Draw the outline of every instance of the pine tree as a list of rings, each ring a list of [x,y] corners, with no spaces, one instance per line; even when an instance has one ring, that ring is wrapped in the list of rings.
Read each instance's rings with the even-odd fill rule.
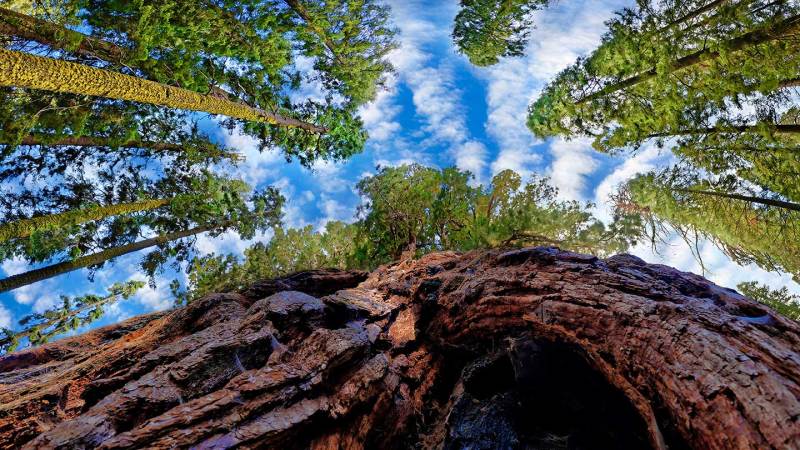
[[[272,188],[254,194],[248,203],[244,197],[248,187],[243,183],[209,177],[203,181],[210,185],[203,191],[194,192],[190,195],[180,195],[170,200],[168,214],[158,215],[145,221],[121,222],[112,224],[108,241],[99,241],[100,251],[81,257],[82,251],[69,252],[71,257],[64,261],[38,268],[0,280],[0,291],[6,291],[82,268],[96,268],[113,259],[137,251],[158,246],[158,250],[149,253],[143,258],[142,267],[146,274],[151,277],[170,259],[188,260],[192,253],[192,244],[181,240],[205,232],[212,232],[212,237],[228,230],[235,230],[243,240],[252,238],[257,230],[263,230],[279,224],[283,200],[278,191]],[[25,242],[20,251],[32,262],[47,260],[64,251],[64,242],[69,243],[70,239],[53,239],[47,240],[39,238]],[[159,234],[154,237],[143,240],[133,241],[141,232],[148,229]],[[131,229],[123,233],[118,228],[130,225]]]
[[[117,301],[127,299],[134,295],[138,290],[145,286],[145,282],[137,281],[131,281],[126,283],[117,283],[108,288],[108,293],[104,296],[90,294],[73,298],[65,296],[61,297],[62,304],[41,313],[35,313],[27,316],[20,320],[18,324],[26,328],[16,332],[8,329],[0,329],[0,355],[17,350],[20,344],[26,341],[28,346],[37,346],[48,342],[59,335],[86,325],[90,324],[104,315],[104,308]]]
[[[595,52],[567,69],[548,85],[538,100],[531,106],[527,124],[539,137],[557,134],[594,136],[599,141],[613,141],[613,148],[638,144],[655,136],[681,134],[706,127],[733,127],[746,125],[735,119],[740,107],[744,102],[756,102],[761,110],[776,102],[785,104],[786,98],[783,91],[797,85],[797,31],[800,27],[800,9],[791,2],[772,2],[765,5],[743,2],[663,2],[658,6],[644,1],[637,10],[626,10],[611,22],[603,43]]]
[[[29,218],[6,223],[0,223],[0,243],[15,238],[23,238],[28,237],[33,233],[56,229],[67,226],[78,225],[86,222],[103,219],[108,217],[153,209],[168,205],[171,201],[167,199],[153,199],[134,202],[104,206],[94,205],[84,208],[48,215]]]
[[[497,63],[501,57],[522,56],[526,45],[530,30],[533,25],[531,17],[532,12],[548,6],[550,0],[460,0],[461,8],[455,19],[452,37],[459,52],[467,56],[471,63],[478,66],[489,66]]]
[[[319,134],[327,132],[326,128],[296,119],[218,97],[199,93],[119,73],[70,62],[19,52],[0,49],[0,86],[28,88],[54,92],[93,96],[164,106],[171,108],[207,112],[250,121],[265,122],[275,125],[300,128],[307,131]]]
[[[393,40],[396,31],[388,26],[389,8],[373,0],[343,0],[320,2],[309,2],[302,0],[283,0],[299,20],[293,20],[292,23],[307,54],[316,57],[314,67],[320,74],[321,80],[326,87],[345,96],[355,107],[373,99],[377,91],[385,82],[386,75],[393,70],[386,58],[387,54],[397,47]],[[363,30],[371,30],[365,34]]]
[[[650,233],[653,237],[666,230],[675,230],[690,243],[696,243],[698,237],[709,239],[733,260],[742,264],[754,263],[767,270],[785,271],[800,279],[800,246],[800,214],[795,205],[774,198],[740,194],[743,188],[735,177],[720,181],[715,187],[680,168],[679,169],[641,175],[629,182],[620,193],[616,200],[618,209],[641,214],[651,229]]]
[[[772,290],[766,285],[755,282],[744,282],[738,284],[737,288],[741,293],[750,298],[768,306],[780,314],[788,318],[796,321],[800,321],[800,296],[795,294],[790,294],[786,286],[776,290]]]
[[[20,72],[4,78],[3,85],[120,99],[217,114],[232,118],[224,124],[231,129],[240,127],[260,140],[263,147],[277,147],[308,165],[316,158],[343,159],[362,149],[366,136],[354,108],[373,97],[390,67],[384,58],[393,45],[394,31],[386,27],[387,9],[373,2],[292,2],[306,17],[297,21],[289,19],[286,10],[270,2],[251,0],[233,3],[182,0],[129,2],[100,0],[72,0],[64,3],[66,12],[60,23],[0,9],[0,24],[5,32],[26,45],[35,43],[61,60],[36,59],[34,54],[0,53],[4,73],[10,71],[20,58],[51,68],[51,74],[78,76],[68,84],[48,81],[44,73]],[[292,95],[300,83],[301,75],[293,66],[294,50],[315,60],[321,82],[330,94],[324,102],[310,99],[297,104]],[[335,64],[309,42],[309,35],[317,35],[336,50]],[[70,27],[87,23],[90,35],[76,31]]]

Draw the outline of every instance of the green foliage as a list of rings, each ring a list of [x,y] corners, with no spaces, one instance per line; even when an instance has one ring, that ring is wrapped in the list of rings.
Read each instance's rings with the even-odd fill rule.
[[[67,0],[57,20],[46,14],[35,14],[43,25],[38,28],[40,37],[33,42],[22,39],[11,40],[10,47],[30,51],[47,51],[54,46],[61,51],[54,56],[246,104],[260,109],[328,128],[330,135],[273,125],[228,120],[228,128],[242,128],[261,140],[262,146],[284,149],[288,158],[297,158],[306,165],[318,158],[339,160],[362,150],[366,134],[356,112],[356,107],[372,99],[392,69],[385,57],[394,46],[395,31],[387,26],[389,8],[376,1],[305,1],[267,2],[260,0],[231,1],[153,0],[122,1],[114,0]],[[109,101],[78,97],[80,104],[56,111],[28,108],[32,111],[43,111],[57,127],[44,137],[52,142],[61,136],[60,130],[72,137],[93,135],[97,127],[86,129],[67,125],[76,114],[86,119],[86,109],[106,109]],[[47,119],[34,112],[27,121],[8,119],[7,124],[17,124],[3,129],[9,137],[0,136],[0,143],[10,143],[6,151],[14,148],[30,129],[44,128]],[[322,87],[326,100],[297,100],[303,76]],[[81,24],[91,34],[82,35],[65,28],[54,36],[50,29]],[[313,73],[301,72],[308,58],[313,64]],[[128,141],[136,127],[127,124]],[[64,43],[67,36],[78,42]]]
[[[565,135],[570,136],[585,135],[594,137],[598,148],[609,151],[630,145],[637,146],[649,139],[696,134],[700,129],[747,125],[762,127],[752,130],[764,133],[774,124],[777,114],[790,98],[782,88],[793,84],[797,77],[798,51],[797,29],[799,8],[792,2],[722,2],[708,10],[706,1],[653,1],[641,1],[638,8],[624,10],[608,24],[609,30],[599,48],[558,75],[530,107],[528,125],[537,136]],[[741,106],[751,104],[754,114],[746,114]]]
[[[360,209],[364,232],[369,237],[365,251],[368,260],[380,263],[396,259],[405,251],[426,252],[437,250],[467,250],[500,246],[525,245],[554,245],[566,249],[605,255],[625,251],[631,243],[631,239],[622,233],[621,221],[608,228],[592,216],[588,209],[592,206],[557,200],[557,190],[549,184],[549,179],[535,177],[523,187],[520,176],[509,169],[497,174],[489,187],[468,185],[472,175],[451,167],[441,171],[416,165],[382,169],[377,175],[361,180],[358,185],[359,193],[367,199]]]
[[[617,206],[620,210],[639,213],[644,217],[644,224],[650,227],[650,234],[654,237],[664,230],[675,230],[694,247],[699,237],[708,239],[735,261],[742,264],[754,263],[767,270],[785,271],[800,280],[800,212],[763,203],[774,198],[766,197],[764,192],[755,197],[734,177],[724,178],[713,182],[699,178],[695,172],[679,169],[641,175],[630,181],[617,198]],[[710,195],[706,192],[695,191],[712,191],[722,194],[736,194],[751,196],[759,201],[741,199],[723,195]]]
[[[460,0],[461,8],[455,19],[452,37],[459,52],[467,56],[472,64],[479,66],[489,66],[497,63],[501,57],[523,55],[532,24],[531,12],[548,6],[550,0]]]
[[[756,282],[744,282],[737,285],[737,289],[744,295],[750,298],[768,306],[780,314],[794,321],[800,321],[800,296],[794,294],[790,294],[786,286],[776,290],[771,290],[768,286],[760,284]]]
[[[140,281],[130,281],[112,285],[105,296],[101,296],[90,294],[73,298],[65,296],[61,297],[62,304],[41,313],[35,313],[27,316],[20,320],[18,324],[24,328],[17,332],[7,329],[0,329],[0,355],[15,350],[25,341],[30,346],[36,346],[46,343],[56,336],[89,324],[102,317],[105,307],[121,299],[128,299],[146,284]]]
[[[266,244],[258,243],[246,250],[243,262],[233,255],[209,255],[193,259],[189,267],[187,290],[183,291],[176,280],[171,287],[179,302],[186,303],[212,292],[222,292],[240,289],[260,279],[272,278],[302,270],[328,267],[370,269],[387,262],[439,250],[465,251],[482,248],[539,245],[554,245],[565,249],[607,255],[626,251],[639,235],[641,226],[636,215],[621,215],[608,227],[593,217],[587,205],[556,200],[557,192],[544,178],[534,178],[523,186],[519,175],[509,170],[497,174],[489,188],[470,185],[471,174],[452,167],[441,170],[415,165],[381,169],[376,175],[360,180],[358,188],[365,201],[358,209],[358,221],[352,224],[330,221],[322,232],[314,232],[311,226],[300,229],[275,228],[274,237]]]
[[[585,58],[581,58],[550,82],[529,109],[528,126],[537,136],[592,137],[597,150],[614,153],[636,150],[646,143],[671,147],[687,173],[677,177],[675,171],[641,176],[624,188],[618,200],[621,211],[640,212],[640,226],[653,241],[667,229],[677,230],[695,249],[697,236],[708,238],[735,260],[742,263],[754,262],[768,270],[785,270],[797,277],[800,263],[797,258],[798,226],[796,213],[771,205],[729,197],[708,195],[686,190],[705,190],[787,202],[800,202],[800,166],[796,149],[800,137],[793,88],[798,85],[800,8],[796,2],[643,0],[608,22],[608,30],[599,47]]]
[[[397,31],[388,26],[390,8],[373,0],[340,0],[320,2],[308,2],[301,0],[285,0],[293,13],[291,22],[306,56],[314,57],[314,68],[318,73],[318,78],[326,88],[343,96],[355,107],[373,99],[378,89],[385,84],[386,75],[394,69],[385,59],[388,53],[397,46],[394,40]]]
[[[314,232],[311,226],[295,229],[274,228],[274,235],[268,243],[257,243],[244,251],[244,262],[232,255],[205,255],[192,260],[188,269],[188,290],[182,290],[176,279],[171,286],[179,304],[185,304],[212,292],[224,292],[237,290],[247,286],[258,280],[273,278],[298,271],[319,268],[351,268],[355,262],[354,257],[359,237],[357,225],[330,221],[322,232]]]

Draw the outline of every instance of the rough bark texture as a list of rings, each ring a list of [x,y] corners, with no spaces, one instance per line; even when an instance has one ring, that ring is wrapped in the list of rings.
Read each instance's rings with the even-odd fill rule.
[[[181,309],[133,318],[126,322],[0,359],[0,441],[3,448],[448,448],[799,448],[800,440],[800,327],[754,302],[697,276],[623,255],[603,260],[546,247],[505,252],[440,253],[378,269],[362,282],[364,274],[333,271],[314,272],[265,283],[239,293],[213,294]]]

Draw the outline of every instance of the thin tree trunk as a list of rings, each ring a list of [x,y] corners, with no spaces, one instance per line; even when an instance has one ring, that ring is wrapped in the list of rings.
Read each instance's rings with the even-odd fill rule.
[[[403,449],[572,448],[651,449],[800,449],[800,428],[796,427],[800,393],[800,325],[745,297],[694,275],[625,255],[604,259],[542,247],[503,252],[439,253],[379,268],[364,281],[362,274],[317,271],[262,283],[239,293],[211,294],[182,308],[144,316],[0,358],[0,449],[103,448],[125,449],[152,448]]]
[[[800,204],[784,201],[732,193],[728,193],[704,190],[690,189],[675,189],[679,192],[692,193],[720,197],[724,198],[740,200],[748,202],[790,210],[796,211],[800,211]]]
[[[134,140],[118,143],[113,143],[107,138],[101,138],[88,136],[68,137],[52,140],[43,136],[29,135],[22,138],[19,143],[14,143],[0,140],[0,145],[48,146],[92,147],[125,148],[144,148],[159,151],[184,151],[187,146],[182,144],[165,143],[161,142],[141,141]],[[222,150],[216,145],[209,142],[209,145],[203,148],[205,154],[210,157],[215,157],[228,159],[236,161],[241,160],[242,156],[239,153]]]
[[[167,234],[98,252],[93,254],[32,270],[0,280],[0,293],[5,292],[47,279],[104,262],[137,251],[208,231],[224,226],[224,224],[217,225],[203,225],[186,230]]]
[[[35,232],[58,229],[65,226],[76,225],[109,217],[114,216],[155,209],[169,204],[170,199],[154,199],[103,206],[92,206],[85,208],[71,210],[60,213],[40,216],[0,224],[0,243],[10,239],[27,237]]]
[[[730,1],[731,0],[715,0],[707,4],[690,12],[679,18],[665,25],[657,30],[657,33],[662,33],[697,17],[721,5]]]
[[[739,126],[713,127],[706,128],[683,130],[679,132],[661,133],[654,133],[647,136],[649,138],[659,138],[689,135],[716,134],[721,133],[743,133],[760,131],[762,127],[747,125]],[[778,134],[800,134],[800,125],[788,124],[778,124],[768,127]]]
[[[117,300],[122,294],[112,294],[105,297],[97,303],[92,303],[81,306],[81,307],[71,311],[63,317],[56,318],[30,327],[16,333],[12,336],[3,338],[0,339],[0,348],[12,342],[18,342],[23,338],[28,337],[35,328],[42,330],[61,322],[65,322],[85,311],[102,306]]]
[[[111,144],[107,138],[100,138],[87,136],[71,137],[65,137],[52,141],[39,136],[30,135],[24,137],[19,144],[29,146],[66,146],[89,147],[110,147],[133,148],[146,148],[160,151],[164,150],[173,151],[179,151],[185,149],[184,145],[168,143],[141,141],[133,140],[122,142],[118,144]],[[0,144],[10,145],[12,142],[0,142]]]
[[[309,123],[228,100],[119,73],[70,62],[43,57],[21,52],[0,49],[0,86],[36,89],[54,92],[93,96],[151,104],[172,108],[206,112],[251,121],[265,122],[281,126],[296,127],[313,133],[324,134],[328,129]]]
[[[768,42],[790,33],[800,30],[800,16],[793,16],[782,21],[766,30],[755,30],[721,44],[730,51],[738,51],[750,46]],[[577,101],[576,106],[612,93],[631,87],[637,84],[651,80],[659,75],[658,69],[654,67],[647,71],[613,84],[606,86],[598,91]],[[704,49],[680,58],[669,65],[663,74],[668,74],[702,62],[715,59],[720,56],[720,52],[708,49]]]
[[[101,59],[108,62],[121,64],[128,59],[128,51],[124,48],[109,42],[94,38],[62,26],[4,8],[0,8],[0,34],[19,37],[23,39],[37,42],[55,49],[64,50],[81,56]]]
[[[341,61],[336,51],[336,45],[330,38],[326,32],[317,26],[308,11],[303,4],[301,0],[283,0],[307,25],[323,42],[326,48],[329,50],[336,61],[341,64]]]

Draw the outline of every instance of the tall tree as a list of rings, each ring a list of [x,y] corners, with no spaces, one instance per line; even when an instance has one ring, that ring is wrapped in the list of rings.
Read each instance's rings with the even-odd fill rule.
[[[142,281],[131,281],[124,283],[117,283],[108,288],[108,293],[104,296],[90,294],[72,298],[65,296],[61,297],[61,305],[47,310],[41,313],[36,313],[26,316],[19,321],[19,325],[25,328],[19,331],[13,331],[9,329],[0,329],[0,354],[16,351],[23,342],[30,346],[37,346],[48,342],[59,335],[89,324],[102,317],[105,308],[116,301],[130,298],[140,289],[146,285]]]
[[[314,66],[324,86],[348,99],[355,107],[373,99],[378,89],[384,85],[387,74],[393,70],[386,58],[387,54],[396,47],[393,39],[396,31],[388,26],[389,8],[376,0],[342,0],[319,2],[300,0],[283,0],[296,18],[291,22],[306,53],[315,58]]]
[[[4,30],[24,42],[33,42],[47,49],[59,49],[54,55],[80,64],[80,68],[57,65],[75,75],[85,69],[103,70],[104,84],[132,83],[126,88],[105,93],[124,99],[221,114],[236,119],[226,124],[232,128],[240,126],[261,140],[262,145],[280,147],[290,157],[298,157],[305,165],[317,158],[344,158],[361,149],[365,136],[354,107],[372,98],[386,71],[390,69],[384,57],[393,44],[394,32],[386,27],[386,8],[374,2],[313,2],[295,3],[310,20],[286,21],[286,11],[273,2],[250,0],[235,3],[211,1],[196,2],[185,0],[122,2],[103,0],[70,0],[68,17],[61,23],[52,23],[39,17],[23,17],[10,11],[0,15],[6,21]],[[296,102],[296,92],[302,76],[294,64],[295,54],[315,59],[328,99]],[[320,62],[325,56],[315,51],[303,37],[313,33],[325,34],[325,42],[336,44],[339,64],[333,65]],[[94,89],[87,78],[76,84],[83,94],[103,95],[102,90]],[[63,90],[63,86],[25,83],[18,78],[8,83],[35,88]],[[82,34],[66,25],[88,24],[90,35]],[[54,61],[43,61],[50,64],[59,73]],[[343,101],[332,97],[338,93]]]
[[[15,275],[0,280],[0,293],[82,268],[97,267],[112,259],[141,250],[158,246],[159,250],[147,254],[143,260],[142,266],[146,273],[152,277],[158,269],[172,257],[182,260],[188,259],[191,253],[191,247],[184,244],[172,245],[173,242],[202,233],[207,232],[217,235],[228,230],[234,230],[244,239],[252,238],[257,230],[263,230],[279,224],[283,199],[277,190],[270,188],[263,192],[254,194],[250,202],[253,206],[248,206],[244,199],[230,191],[216,193],[220,198],[215,201],[206,200],[203,205],[198,207],[196,198],[183,197],[171,204],[173,215],[148,222],[149,226],[161,234],[151,238],[103,249],[98,252],[84,256],[80,256]],[[176,231],[164,231],[183,226]]]
[[[528,125],[538,136],[563,135],[590,135],[601,141],[613,136],[613,147],[635,144],[661,134],[676,134],[718,124],[744,125],[737,118],[744,103],[754,102],[761,113],[749,122],[760,122],[766,108],[774,110],[775,102],[787,103],[782,90],[796,86],[798,77],[797,32],[800,27],[800,8],[792,2],[667,2],[645,1],[635,10],[625,10],[609,24],[609,30],[601,46],[587,58],[581,59],[551,82],[529,110]]]
[[[328,129],[304,121],[222,98],[167,85],[128,75],[75,63],[42,57],[26,53],[0,49],[0,86],[28,88],[54,92],[93,96],[165,106],[172,108],[213,113],[249,121],[264,122],[280,126],[295,127],[318,134],[326,133]]]
[[[531,14],[535,11],[548,6],[551,0],[460,0],[461,8],[455,18],[452,36],[458,51],[467,56],[472,64],[479,66],[489,66],[497,63],[501,57],[521,56],[524,52],[530,30],[533,25]]]
[[[216,221],[243,206],[249,187],[240,180],[229,179],[206,172],[183,172],[170,169],[164,176],[155,180],[118,174],[112,170],[97,177],[85,178],[81,174],[65,177],[59,185],[39,191],[24,190],[10,195],[4,201],[4,213],[9,219],[9,232],[19,225],[30,231],[0,244],[0,259],[19,257],[35,264],[65,255],[75,258],[83,254],[132,243],[149,229],[161,234],[180,231],[198,224]],[[118,208],[129,209],[132,204],[149,206],[135,211],[129,210],[124,214],[113,214]],[[39,229],[31,229],[38,223]]]
[[[618,208],[644,215],[654,237],[661,230],[675,230],[691,243],[696,243],[699,236],[708,239],[735,261],[743,264],[754,263],[767,270],[778,270],[787,272],[800,280],[800,213],[794,209],[775,205],[771,198],[757,199],[756,195],[739,195],[732,191],[722,193],[692,176],[681,175],[679,171],[665,171],[637,176],[626,185],[616,200]],[[736,186],[735,178],[728,183]]]
[[[95,205],[75,210],[71,210],[60,213],[34,217],[0,224],[0,242],[15,238],[25,238],[36,232],[46,231],[74,225],[79,225],[86,222],[103,219],[108,217],[153,209],[168,205],[171,202],[167,199],[151,199],[127,203],[103,206]]]

